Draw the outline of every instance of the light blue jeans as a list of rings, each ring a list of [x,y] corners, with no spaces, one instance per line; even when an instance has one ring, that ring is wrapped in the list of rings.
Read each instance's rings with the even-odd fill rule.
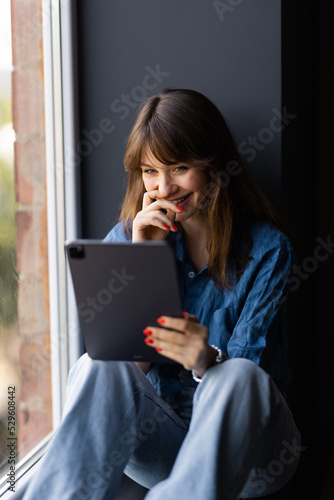
[[[157,394],[147,378],[134,362],[95,361],[85,354],[78,361],[69,374],[67,400],[62,423],[52,440],[25,495],[23,500],[112,500],[117,492],[123,472],[150,490],[144,500],[232,500],[264,496],[280,489],[292,476],[297,466],[301,449],[299,433],[284,399],[269,376],[253,362],[239,358],[229,360],[208,370],[196,390],[193,399],[193,410],[190,426]]]

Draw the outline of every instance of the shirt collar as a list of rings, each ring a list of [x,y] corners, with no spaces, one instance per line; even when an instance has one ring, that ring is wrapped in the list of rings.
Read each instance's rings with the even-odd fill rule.
[[[168,236],[167,235],[167,240],[172,246],[174,250],[175,256],[180,262],[185,263],[186,260],[188,260],[186,254],[185,250],[184,239],[180,230],[180,228],[178,232],[170,232]]]
[[[173,247],[176,259],[184,265],[193,267],[192,266],[191,262],[185,248],[185,244],[184,239],[182,233],[179,228],[179,232],[170,232],[166,239]],[[200,274],[208,269],[207,264],[200,272],[195,274]]]

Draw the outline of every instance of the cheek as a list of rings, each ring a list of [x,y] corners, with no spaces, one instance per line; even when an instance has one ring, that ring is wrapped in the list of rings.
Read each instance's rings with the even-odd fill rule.
[[[143,184],[145,189],[147,192],[151,191],[155,189],[155,184],[153,180],[151,179],[145,180],[143,180]]]
[[[207,177],[205,173],[203,172],[198,172],[197,174],[192,177],[191,182],[192,190],[195,191],[204,192],[207,184]]]

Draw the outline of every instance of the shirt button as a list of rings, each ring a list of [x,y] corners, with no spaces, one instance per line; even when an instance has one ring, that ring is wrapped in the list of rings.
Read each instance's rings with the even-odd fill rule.
[[[188,275],[190,278],[194,278],[195,277],[195,273],[192,271],[191,270],[188,274]]]

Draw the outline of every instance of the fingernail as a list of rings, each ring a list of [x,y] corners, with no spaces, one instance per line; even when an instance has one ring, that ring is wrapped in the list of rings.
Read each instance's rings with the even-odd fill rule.
[[[155,342],[150,338],[145,338],[145,342],[148,344],[152,344]]]
[[[182,311],[182,314],[186,316],[189,316],[189,313],[186,311]]]
[[[164,225],[165,228],[169,230],[170,230],[170,227],[168,225]]]
[[[177,207],[180,211],[184,211],[185,210],[181,207],[177,205]]]
[[[158,352],[162,352],[162,350],[163,349],[159,348],[154,349]]]
[[[176,225],[174,223],[173,226],[174,231],[178,231],[178,229]]]
[[[160,324],[164,324],[165,322],[166,321],[162,318],[160,316],[157,320],[158,323]]]
[[[143,331],[144,334],[147,335],[152,335],[152,331],[147,328],[146,327]]]

